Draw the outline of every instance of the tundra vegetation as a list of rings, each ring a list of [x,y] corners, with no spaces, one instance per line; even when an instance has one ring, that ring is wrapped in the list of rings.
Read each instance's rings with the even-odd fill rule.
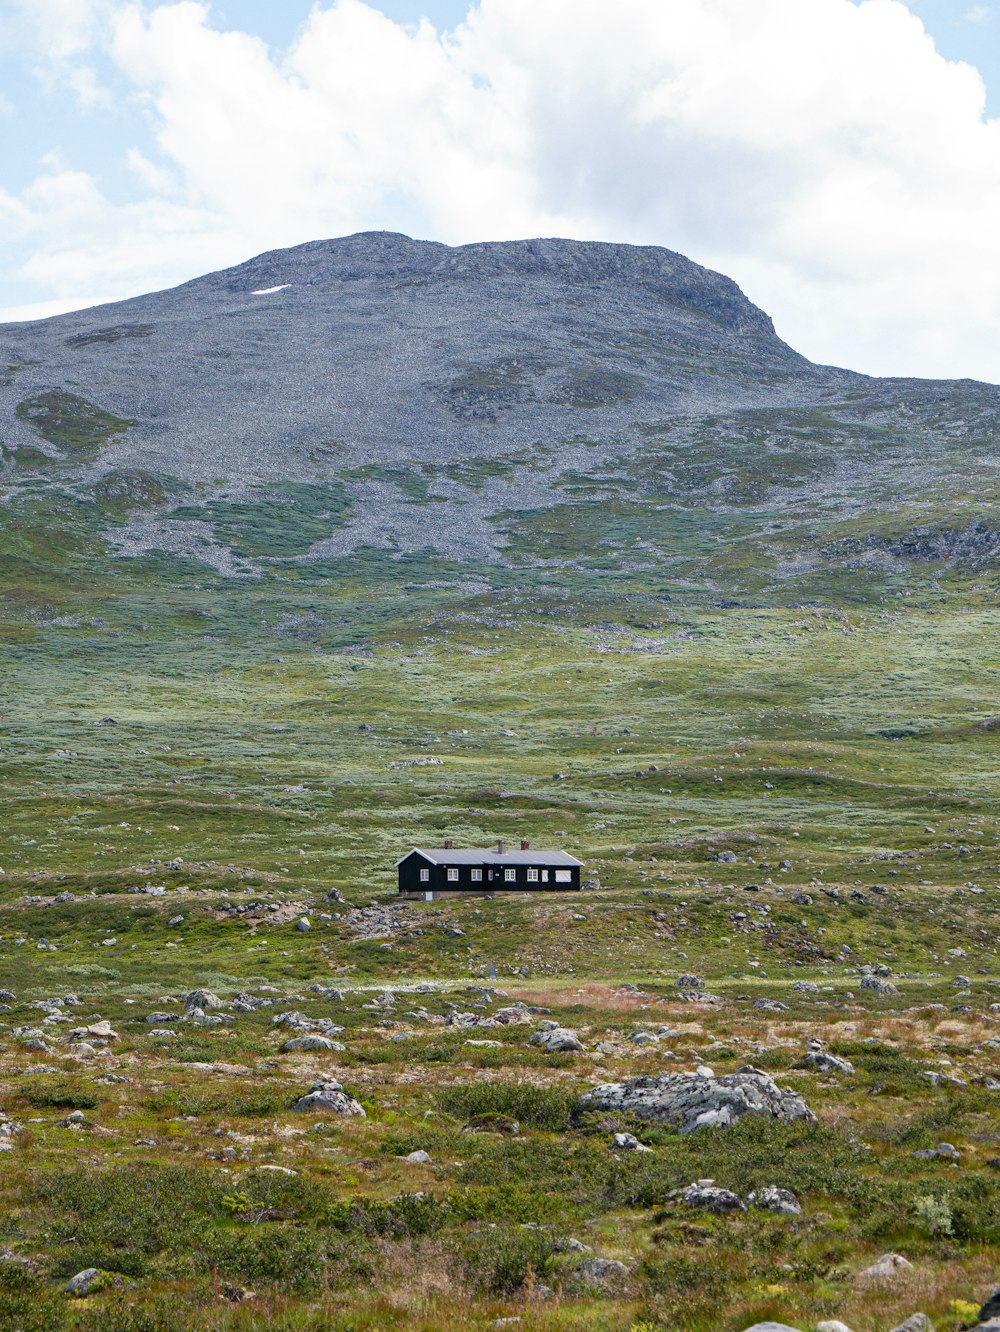
[[[650,426],[620,467],[524,447],[387,466],[321,452],[323,474],[228,489],[122,453],[142,413],[120,394],[16,387],[32,367],[12,360],[8,376],[37,445],[7,443],[0,515],[0,1326],[32,1332],[517,1328],[527,1332],[736,1332],[769,1319],[805,1330],[837,1318],[856,1332],[887,1332],[920,1310],[937,1332],[971,1328],[997,1280],[1000,1254],[1000,843],[993,425],[978,415],[980,389],[959,385],[939,412],[947,447],[888,412],[846,436],[824,407],[713,423]],[[521,837],[585,860],[586,892],[399,903],[393,861],[448,836],[468,847]],[[488,429],[527,394],[586,413],[635,410],[640,388],[619,364],[572,371],[494,356],[435,390],[462,429]],[[463,496],[485,505],[504,558],[331,541],[352,530],[360,486],[430,520]],[[803,1100],[807,1114],[746,1116],[689,1132],[607,1088],[648,1076],[710,1091],[749,1066]],[[65,354],[138,356],[157,331],[116,317]],[[204,548],[171,553],[170,527],[205,533]],[[523,479],[545,470],[546,507],[529,507]],[[501,482],[520,502],[492,509]]]

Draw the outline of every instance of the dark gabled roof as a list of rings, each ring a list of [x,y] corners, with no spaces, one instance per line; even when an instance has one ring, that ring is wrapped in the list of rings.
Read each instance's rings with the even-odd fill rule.
[[[515,866],[520,865],[564,868],[583,865],[581,861],[563,851],[518,850],[501,853],[495,850],[483,849],[471,849],[415,848],[396,862],[397,866],[415,852],[433,864],[454,866],[465,865],[480,865]]]

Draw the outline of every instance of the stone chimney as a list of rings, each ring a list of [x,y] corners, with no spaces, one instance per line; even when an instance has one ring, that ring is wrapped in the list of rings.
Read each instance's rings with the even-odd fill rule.
[[[528,851],[530,848],[530,844],[528,840],[523,840],[522,838],[520,850],[523,851]]]
[[[446,839],[444,842],[444,850],[451,850],[455,847],[452,839]]]
[[[499,839],[497,844],[497,848],[498,854],[503,855],[506,853],[506,843],[503,839]]]

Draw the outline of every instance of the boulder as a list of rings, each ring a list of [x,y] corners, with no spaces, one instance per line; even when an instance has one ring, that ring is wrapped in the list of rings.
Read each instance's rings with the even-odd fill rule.
[[[584,1047],[574,1031],[556,1026],[548,1030],[537,1031],[531,1038],[530,1044],[538,1046],[547,1053],[570,1052],[583,1051]]]
[[[429,1154],[425,1150],[419,1149],[408,1154],[404,1159],[410,1163],[421,1164],[425,1164],[429,1163],[431,1159]]]
[[[197,1008],[204,1010],[223,1007],[223,1001],[213,993],[207,990],[199,988],[192,991],[185,997],[183,1003],[186,1010]]]
[[[597,1257],[591,1257],[583,1260],[576,1269],[577,1274],[585,1283],[593,1285],[606,1285],[620,1282],[629,1276],[629,1268],[624,1264],[616,1260]]]
[[[65,1290],[67,1294],[80,1298],[85,1297],[105,1288],[111,1283],[112,1279],[109,1274],[97,1268],[89,1268],[81,1271],[73,1276],[67,1283]]]
[[[801,1330],[794,1328],[789,1325],[783,1324],[768,1320],[767,1321],[755,1324],[745,1330],[745,1332],[801,1332]]]
[[[857,1274],[858,1279],[873,1281],[891,1280],[913,1270],[913,1265],[900,1254],[890,1253],[881,1257],[874,1263]]]
[[[714,1077],[679,1072],[633,1078],[622,1083],[601,1085],[584,1094],[578,1102],[578,1111],[609,1111],[635,1114],[638,1118],[676,1126],[682,1133],[708,1127],[723,1127],[748,1114],[771,1118],[786,1123],[800,1120],[813,1121],[815,1117],[801,1096],[791,1091],[779,1088],[767,1074],[748,1066],[735,1073]]]
[[[280,1048],[282,1052],[298,1052],[321,1051],[342,1052],[346,1048],[342,1042],[338,1042],[319,1034],[314,1033],[292,1038],[284,1042]]]
[[[611,1145],[614,1150],[642,1152],[650,1152],[652,1149],[642,1143],[635,1135],[625,1132],[613,1134]]]
[[[852,1332],[852,1330],[845,1324],[838,1320],[826,1320],[816,1325],[816,1332]]]
[[[359,1103],[342,1089],[341,1084],[334,1079],[324,1079],[313,1084],[307,1093],[298,1099],[292,1106],[293,1111],[327,1111],[341,1115],[365,1118],[365,1111]]]
[[[718,1215],[747,1211],[746,1206],[737,1194],[727,1189],[716,1186],[713,1179],[703,1179],[691,1184],[684,1189],[672,1191],[668,1196],[669,1200],[679,1203],[693,1210],[705,1211]]]
[[[1000,1286],[998,1286],[988,1298],[979,1311],[978,1317],[981,1323],[1000,1318]]]
[[[882,977],[871,975],[866,975],[861,977],[860,987],[882,996],[889,996],[898,993],[897,987],[890,981]]]
[[[676,981],[677,988],[686,990],[705,989],[705,982],[703,978],[697,975],[691,974],[681,974]]]
[[[801,1215],[801,1206],[795,1194],[791,1190],[781,1187],[772,1185],[750,1193],[747,1200],[750,1206],[760,1210],[766,1210],[785,1215]]]
[[[510,1025],[523,1024],[531,1021],[531,1014],[525,1006],[520,1004],[516,1004],[497,1010],[493,1015],[493,1022],[503,1025]]]
[[[310,931],[312,927],[310,919],[308,917],[302,916],[296,922],[295,928],[299,932],[306,932]]]
[[[820,1072],[850,1075],[856,1071],[849,1060],[834,1055],[824,1050],[811,1050],[794,1066],[798,1068],[809,1069]]]
[[[893,1328],[890,1332],[933,1332],[933,1325],[930,1319],[924,1313],[915,1313]]]

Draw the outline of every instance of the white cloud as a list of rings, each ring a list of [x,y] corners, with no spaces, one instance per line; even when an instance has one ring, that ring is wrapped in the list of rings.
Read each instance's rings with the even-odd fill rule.
[[[989,20],[991,16],[991,10],[989,6],[980,4],[971,7],[966,11],[963,17],[964,22],[972,24],[982,24]]]
[[[1000,376],[1000,275],[992,253],[1000,223],[1000,121],[986,121],[983,81],[971,66],[945,61],[902,0],[482,0],[463,27],[443,38],[428,23],[404,30],[358,0],[317,6],[291,49],[276,56],[252,35],[214,30],[207,7],[189,0],[143,5],[115,0],[41,0],[46,23],[66,26],[56,58],[85,70],[94,50],[110,56],[133,83],[154,131],[159,161],[134,148],[128,160],[141,197],[113,206],[88,178],[54,163],[18,198],[0,195],[0,245],[31,248],[22,272],[38,281],[39,295],[139,291],[247,257],[257,250],[381,226],[453,242],[547,234],[664,244],[733,275],[775,318],[782,335],[813,358],[881,372]]]

